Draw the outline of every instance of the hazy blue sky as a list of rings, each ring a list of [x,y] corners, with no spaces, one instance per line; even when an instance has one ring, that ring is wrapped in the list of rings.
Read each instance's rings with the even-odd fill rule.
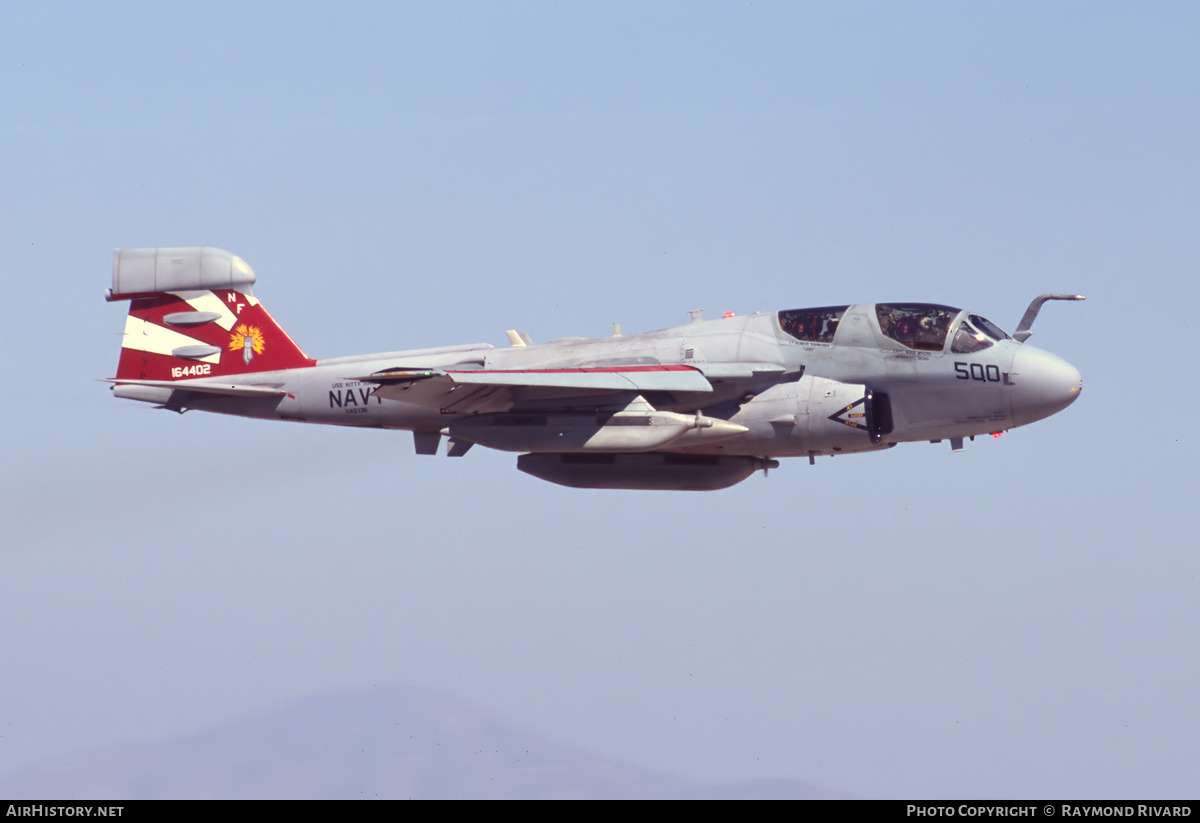
[[[1200,7],[1193,3],[339,3],[4,3],[0,42],[0,221],[9,312],[1,437],[0,770],[101,743],[160,739],[299,696],[370,684],[412,684],[462,696],[571,744],[700,780],[793,777],[865,796],[1196,797],[1200,792],[1200,599],[1195,435],[1200,198]],[[925,300],[969,307],[1012,329],[1031,297],[1048,290],[1086,293],[1087,303],[1048,305],[1032,340],[1078,365],[1086,381],[1081,401],[1056,417],[951,455],[948,445],[904,445],[887,454],[798,461],[720,493],[585,492],[552,486],[516,472],[514,456],[476,449],[461,461],[415,456],[410,436],[168,413],[109,397],[126,305],[104,303],[114,247],[207,244],[235,251],[258,271],[257,295],[310,355],[321,357],[503,338],[514,327],[539,340],[684,323],[687,309],[749,311],[875,300]]]

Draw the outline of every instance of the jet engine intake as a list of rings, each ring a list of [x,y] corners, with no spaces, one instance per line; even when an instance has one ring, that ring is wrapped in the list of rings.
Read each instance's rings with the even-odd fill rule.
[[[799,380],[773,386],[744,405],[731,421],[745,424],[756,430],[755,439],[763,441],[764,454],[829,454],[868,451],[886,447],[882,438],[892,430],[891,404],[886,395],[874,393],[865,384],[854,384],[806,375]]]

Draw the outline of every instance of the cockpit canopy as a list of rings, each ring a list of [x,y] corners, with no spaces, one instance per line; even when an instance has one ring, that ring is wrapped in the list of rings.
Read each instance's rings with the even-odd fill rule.
[[[958,308],[937,304],[915,303],[878,303],[874,307],[880,331],[887,338],[907,348],[922,351],[941,352],[946,348],[947,339],[951,337],[951,351],[955,353],[970,353],[983,350],[1010,336],[989,320],[977,314],[967,314]],[[831,343],[849,306],[829,306],[779,311],[777,316],[782,330],[792,337],[803,342]],[[871,310],[868,305],[855,310]]]
[[[993,345],[993,341],[998,341],[1009,338],[1008,334],[990,321],[979,315],[971,314],[962,320],[954,336],[951,351],[955,353],[970,353],[983,350]]]
[[[778,318],[782,329],[796,339],[807,342],[831,343],[843,315],[849,307],[849,305],[800,309],[779,311]]]
[[[880,303],[875,306],[880,329],[885,336],[909,348],[922,351],[943,351],[951,325],[962,309],[936,304],[910,303],[900,303],[890,304]]]

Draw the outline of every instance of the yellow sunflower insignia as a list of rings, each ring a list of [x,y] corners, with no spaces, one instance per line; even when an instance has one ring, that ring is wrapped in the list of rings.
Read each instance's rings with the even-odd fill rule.
[[[228,347],[230,351],[242,350],[244,363],[249,364],[255,355],[265,352],[265,339],[263,333],[258,327],[239,324],[232,333]]]

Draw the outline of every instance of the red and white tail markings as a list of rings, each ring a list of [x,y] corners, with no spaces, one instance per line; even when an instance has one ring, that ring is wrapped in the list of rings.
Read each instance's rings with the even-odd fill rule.
[[[131,301],[116,380],[174,380],[205,376],[221,376],[306,367],[314,364],[253,296],[233,289],[217,289],[204,291],[170,292],[134,297]]]

